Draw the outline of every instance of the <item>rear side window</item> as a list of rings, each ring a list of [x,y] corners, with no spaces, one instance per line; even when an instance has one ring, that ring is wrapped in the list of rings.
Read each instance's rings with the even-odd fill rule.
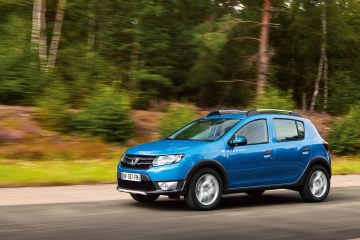
[[[289,141],[293,141],[300,140],[304,139],[305,134],[304,127],[304,123],[300,121],[297,121],[289,119],[273,119],[274,124],[275,128],[276,139],[278,142]]]
[[[257,144],[268,143],[268,139],[267,124],[265,119],[259,119],[261,120],[256,120],[248,123],[241,128],[235,135],[235,137],[240,136],[245,136],[247,140],[247,144]]]
[[[300,139],[304,139],[305,136],[304,123],[300,121],[296,121],[298,132]]]

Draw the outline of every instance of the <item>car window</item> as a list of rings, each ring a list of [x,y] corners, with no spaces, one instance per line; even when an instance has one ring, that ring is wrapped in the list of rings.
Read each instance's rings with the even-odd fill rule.
[[[245,136],[247,140],[247,144],[257,144],[268,143],[268,137],[267,124],[265,119],[259,119],[261,120],[256,120],[248,123],[241,128],[235,135],[235,137],[240,136]]]
[[[300,121],[296,121],[298,131],[299,137],[300,139],[304,139],[305,135],[304,123]]]
[[[193,140],[208,141],[212,141],[216,140],[220,138],[230,130],[234,125],[240,121],[240,119],[226,119],[216,118],[214,119],[201,119],[193,122],[187,125],[171,135],[168,139],[177,140]]]
[[[302,122],[289,119],[273,119],[275,129],[276,139],[279,142],[285,141],[289,141],[302,140],[304,137],[304,126]]]

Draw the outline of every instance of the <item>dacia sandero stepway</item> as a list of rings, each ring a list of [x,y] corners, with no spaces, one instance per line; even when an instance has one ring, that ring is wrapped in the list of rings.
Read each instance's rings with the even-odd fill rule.
[[[331,163],[328,144],[320,135],[311,121],[294,112],[281,110],[252,110],[248,111],[232,110],[218,110],[210,113],[206,116],[190,123],[177,131],[165,139],[132,147],[125,152],[118,165],[117,172],[118,183],[117,190],[131,194],[132,198],[139,202],[146,203],[155,201],[160,195],[167,195],[171,198],[179,198],[183,195],[189,207],[200,210],[211,210],[218,206],[224,194],[244,192],[252,197],[260,196],[265,190],[282,188],[299,191],[301,198],[306,201],[315,202],[323,201],[329,193],[331,173]]]

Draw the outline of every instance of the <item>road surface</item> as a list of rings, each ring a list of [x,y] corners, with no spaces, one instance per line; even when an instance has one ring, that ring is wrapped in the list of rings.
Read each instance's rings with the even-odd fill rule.
[[[117,200],[106,199],[90,201],[34,204],[19,204],[19,202],[1,204],[2,198],[0,189],[0,240],[17,239],[62,239],[76,240],[87,239],[124,239],[128,240],[153,239],[183,239],[187,240],[198,239],[215,239],[219,240],[228,239],[355,239],[360,238],[360,185],[348,186],[340,184],[332,189],[327,201],[315,204],[302,202],[297,192],[281,190],[277,191],[268,191],[261,197],[254,200],[243,194],[229,195],[225,197],[221,206],[218,210],[207,212],[201,212],[189,210],[183,201],[171,200],[163,197],[153,204],[139,204],[125,197]],[[96,191],[87,193],[88,195],[97,195]],[[21,200],[26,203],[26,198]],[[128,196],[113,192],[122,196]]]

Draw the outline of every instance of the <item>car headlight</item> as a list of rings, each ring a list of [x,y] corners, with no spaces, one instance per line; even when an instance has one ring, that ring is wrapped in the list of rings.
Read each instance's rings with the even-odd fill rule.
[[[125,152],[121,157],[120,162],[123,162],[125,157]]]
[[[165,155],[157,156],[154,160],[152,164],[154,165],[152,166],[160,166],[170,164],[176,163],[182,160],[184,156],[184,154],[177,154],[175,155]]]

